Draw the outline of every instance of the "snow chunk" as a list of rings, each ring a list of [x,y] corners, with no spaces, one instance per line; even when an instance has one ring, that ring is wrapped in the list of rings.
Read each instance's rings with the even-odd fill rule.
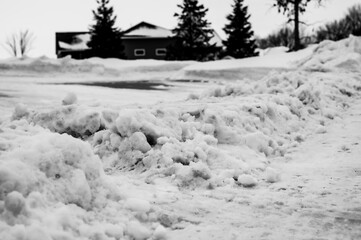
[[[280,176],[279,172],[274,169],[275,168],[267,167],[265,173],[265,177],[267,182],[272,183],[274,183],[280,181]]]
[[[26,182],[22,176],[17,174],[16,171],[13,171],[12,166],[8,166],[0,165],[0,200],[4,199],[8,193],[15,191],[23,192],[27,192],[26,183]],[[20,170],[19,168],[18,171]]]
[[[167,232],[166,228],[165,228],[161,225],[159,225],[155,230],[153,234],[154,239],[157,240],[166,240],[167,238]]]
[[[77,97],[75,93],[71,92],[67,94],[62,101],[62,104],[65,105],[71,105],[76,103],[77,101]]]
[[[240,175],[239,175],[237,179],[238,183],[245,187],[253,187],[257,185],[258,183],[257,179],[252,176],[248,174],[242,174]]]
[[[7,211],[12,213],[15,217],[21,213],[25,208],[25,200],[22,194],[18,192],[14,191],[10,193],[5,197],[5,208]]]
[[[85,208],[89,208],[93,199],[93,193],[102,183],[103,170],[99,158],[94,155],[89,144],[65,134],[62,135],[48,132],[44,132],[29,136],[25,136],[19,139],[19,146],[18,148],[0,155],[0,182],[1,198],[9,191],[17,191],[25,196],[34,191],[38,191],[46,195],[48,200],[59,201],[65,203],[73,203]]]
[[[21,104],[17,104],[14,110],[12,117],[13,120],[17,120],[23,118],[23,117],[27,117],[29,114],[29,112],[26,106],[27,105]]]
[[[144,153],[148,152],[151,148],[151,147],[147,141],[147,139],[145,135],[141,132],[136,132],[132,134],[129,139],[130,143],[131,144],[133,149],[141,151],[143,153]]]

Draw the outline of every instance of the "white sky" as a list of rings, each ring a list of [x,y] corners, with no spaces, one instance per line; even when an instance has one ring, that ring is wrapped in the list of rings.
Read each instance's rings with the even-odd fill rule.
[[[35,34],[35,40],[33,46],[33,50],[28,54],[31,56],[38,56],[45,55],[51,57],[55,57],[55,32],[66,31],[87,31],[89,26],[93,22],[92,11],[97,5],[95,0],[0,0],[0,58],[5,58],[10,56],[8,52],[4,49],[4,44],[8,36],[17,31],[28,29]],[[117,26],[124,30],[142,21],[146,21],[150,23],[171,29],[176,26],[177,21],[173,14],[180,11],[176,4],[181,4],[183,0],[110,0],[112,6],[113,4],[117,17]],[[250,20],[256,35],[265,36],[280,27],[287,20],[284,16],[278,13],[276,9],[272,7],[274,0],[245,0],[245,4],[249,6]],[[361,4],[361,0],[324,0],[323,6],[317,7],[313,4],[309,4],[308,11],[303,16],[303,20],[311,24],[319,24],[327,22],[334,19],[338,19],[342,17],[350,6],[358,3]],[[212,23],[212,27],[224,38],[223,28],[226,22],[226,15],[230,13],[233,0],[198,0],[209,9],[207,16],[208,20]]]

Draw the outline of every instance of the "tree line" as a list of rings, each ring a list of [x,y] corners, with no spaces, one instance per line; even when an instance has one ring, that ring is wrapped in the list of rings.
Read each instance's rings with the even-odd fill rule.
[[[226,57],[241,58],[254,56],[258,55],[256,42],[252,28],[249,19],[248,7],[244,5],[244,0],[233,0],[232,11],[227,17],[228,22],[223,29],[227,36],[226,40],[223,42],[224,48],[217,47],[215,43],[210,43],[214,36],[214,32],[211,28],[206,16],[208,9],[198,2],[198,0],[183,0],[182,4],[178,5],[180,12],[174,14],[178,21],[177,25],[172,31],[176,42],[167,49],[167,59],[172,60],[194,60],[203,61]],[[88,46],[93,50],[95,55],[104,58],[111,57],[120,58],[124,58],[123,48],[121,44],[121,30],[114,27],[116,16],[114,16],[113,7],[108,6],[110,0],[97,0],[98,6],[97,10],[93,11],[95,24],[90,27],[91,39]],[[274,0],[274,7],[278,8],[279,12],[287,14],[289,21],[294,23],[292,50],[296,51],[302,48],[299,30],[300,20],[300,16],[306,9],[306,7],[311,1],[319,3],[323,0]]]
[[[174,35],[175,43],[168,47],[166,59],[171,60],[196,60],[201,61],[210,60],[225,56],[231,56],[235,58],[240,58],[253,56],[257,55],[254,34],[249,20],[250,16],[248,12],[247,6],[244,6],[243,0],[234,0],[233,8],[233,12],[227,16],[228,22],[224,29],[228,37],[223,43],[226,49],[220,49],[216,44],[211,41],[214,36],[214,31],[206,17],[208,10],[204,5],[199,3],[198,0],[183,0],[182,4],[178,5],[180,12],[174,14],[178,21],[177,25],[172,31]],[[97,0],[98,6],[93,12],[95,22],[90,28],[91,38],[88,45],[96,56],[106,58],[112,57],[115,58],[125,58],[121,41],[122,33],[120,29],[114,27],[116,17],[114,13],[113,7],[109,6],[109,0]]]
[[[338,20],[334,20],[326,23],[316,28],[311,32],[306,29],[302,24],[299,28],[300,42],[301,48],[307,47],[307,45],[312,44],[319,43],[325,40],[329,40],[336,41],[349,37],[351,35],[357,36],[361,36],[361,4],[356,4],[348,9],[344,17]],[[294,45],[294,36],[293,27],[289,24],[288,24],[273,32],[267,36],[263,38],[256,38],[256,43],[259,49],[263,49],[280,46],[284,46],[290,48]]]

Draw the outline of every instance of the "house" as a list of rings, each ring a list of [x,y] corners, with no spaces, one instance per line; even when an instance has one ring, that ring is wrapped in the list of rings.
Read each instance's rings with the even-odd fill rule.
[[[167,47],[174,43],[173,34],[171,30],[150,24],[145,22],[142,22],[134,26],[123,32],[122,42],[124,46],[124,53],[128,59],[164,59],[166,55],[166,51]]]
[[[140,23],[124,31],[123,30],[122,43],[124,46],[124,52],[128,60],[129,59],[165,59],[167,48],[175,42],[174,36],[171,30],[145,22],[140,22]],[[60,32],[56,34],[56,54],[58,58],[64,57],[68,55],[76,59],[80,59],[92,57],[91,51],[87,45],[87,43],[90,39],[90,32]],[[214,31],[214,38],[210,41],[220,47],[222,46],[222,41],[218,34]]]

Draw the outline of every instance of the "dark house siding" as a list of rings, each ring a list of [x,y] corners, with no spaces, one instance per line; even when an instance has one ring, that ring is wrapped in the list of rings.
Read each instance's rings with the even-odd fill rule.
[[[85,59],[93,57],[94,55],[91,50],[60,50],[57,54],[57,58],[62,58],[68,56],[69,56],[74,59]]]
[[[161,60],[166,58],[164,54],[162,54],[164,49],[167,49],[168,46],[174,43],[174,39],[172,38],[123,38],[122,42],[124,46],[124,51],[127,58],[128,59],[157,59]],[[144,49],[144,55],[140,54],[136,55],[136,50],[142,50],[140,49]],[[141,53],[141,51],[137,52]]]

